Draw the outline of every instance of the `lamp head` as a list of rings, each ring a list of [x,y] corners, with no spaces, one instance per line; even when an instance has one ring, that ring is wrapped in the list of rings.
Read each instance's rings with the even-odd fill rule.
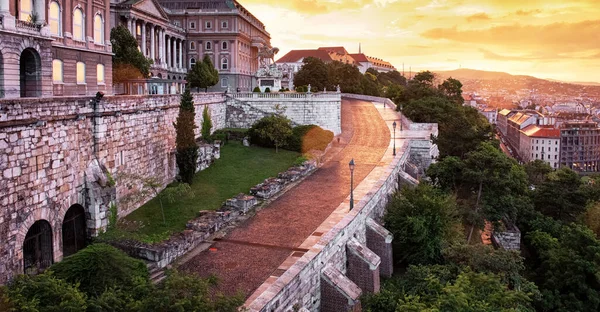
[[[394,121],[392,125],[394,129],[395,129],[397,125],[396,121]]]
[[[352,158],[349,164],[349,168],[351,172],[354,170],[355,166],[354,160]]]

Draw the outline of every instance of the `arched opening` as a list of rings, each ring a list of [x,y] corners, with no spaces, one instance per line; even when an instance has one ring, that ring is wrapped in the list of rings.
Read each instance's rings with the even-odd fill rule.
[[[163,78],[162,74],[160,73],[158,73],[157,77],[161,79]]]
[[[52,230],[50,224],[44,220],[39,220],[34,223],[27,232],[23,245],[23,254],[24,274],[37,274],[43,271],[53,263],[53,251]]]
[[[62,225],[63,256],[66,257],[75,253],[85,247],[87,242],[87,235],[85,211],[81,205],[76,204],[70,207],[66,213]]]
[[[20,97],[39,97],[41,94],[41,63],[39,53],[35,49],[27,48],[21,53],[20,60]]]

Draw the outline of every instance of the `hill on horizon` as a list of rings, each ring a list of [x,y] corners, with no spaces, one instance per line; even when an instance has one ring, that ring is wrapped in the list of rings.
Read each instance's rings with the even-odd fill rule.
[[[600,83],[596,82],[579,82],[565,81],[553,79],[549,79],[541,78],[536,77],[527,75],[514,75],[504,72],[488,71],[463,68],[454,70],[446,71],[432,71],[446,77],[450,77],[458,79],[473,79],[490,80],[522,78],[526,79],[537,80],[545,80],[545,81],[562,83],[573,84],[588,86],[600,86]]]

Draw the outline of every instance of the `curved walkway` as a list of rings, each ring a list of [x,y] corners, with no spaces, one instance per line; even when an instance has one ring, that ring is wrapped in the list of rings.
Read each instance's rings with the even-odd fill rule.
[[[281,196],[259,212],[251,219],[233,230],[209,249],[198,254],[180,266],[181,270],[193,272],[205,277],[214,274],[220,279],[219,289],[227,295],[242,292],[246,298],[266,280],[273,275],[281,275],[282,272],[275,272],[282,263],[293,253],[301,254],[307,250],[298,248],[349,195],[350,177],[348,163],[353,157],[357,165],[354,174],[355,186],[359,184],[381,160],[390,143],[390,134],[388,128],[373,103],[354,100],[342,100],[342,131],[340,143],[335,142],[325,159],[324,165],[294,188]]]

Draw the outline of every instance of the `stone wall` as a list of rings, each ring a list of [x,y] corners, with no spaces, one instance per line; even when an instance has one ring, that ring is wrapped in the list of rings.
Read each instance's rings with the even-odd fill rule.
[[[314,94],[300,93],[236,93],[227,95],[227,116],[228,126],[234,128],[249,128],[255,122],[261,118],[277,112],[276,106],[294,123],[298,125],[314,124],[331,131],[336,135],[341,133],[341,98],[339,93],[318,93]]]
[[[38,220],[46,220],[51,224],[53,236],[53,258],[55,262],[62,259],[62,222],[67,210],[77,203],[86,209],[88,234],[93,236],[106,225],[107,213],[110,202],[131,192],[126,185],[117,183],[116,190],[110,180],[117,179],[120,172],[132,172],[144,176],[154,176],[164,183],[170,182],[176,174],[174,153],[175,135],[173,124],[177,116],[180,96],[125,96],[105,97],[97,103],[91,97],[73,97],[0,100],[0,226],[0,233],[3,242],[0,246],[0,283],[4,282],[15,273],[22,273],[23,258],[22,245],[29,228]],[[203,107],[208,106],[212,117],[214,131],[225,126],[226,108],[223,94],[195,94],[197,133],[199,135]],[[119,215],[125,215],[138,206],[132,205],[121,205]]]
[[[394,157],[390,146],[381,161],[361,183],[354,189],[356,203],[353,210],[349,211],[349,200],[343,201],[321,226],[334,225],[322,235],[316,244],[312,244],[306,253],[279,277],[266,288],[260,287],[263,291],[253,294],[244,305],[251,311],[293,311],[294,304],[312,311],[317,311],[326,306],[328,311],[350,311],[356,308],[356,296],[352,296],[356,291],[340,289],[332,280],[330,272],[340,272],[349,279],[344,285],[364,282],[363,278],[374,278],[363,286],[371,288],[362,291],[377,291],[378,280],[367,270],[378,271],[380,267],[374,267],[377,257],[372,257],[370,261],[364,260],[363,266],[351,265],[357,258],[349,259],[347,249],[351,246],[362,249],[368,254],[370,250],[375,252],[385,266],[383,274],[389,276],[391,268],[391,250],[381,248],[391,243],[391,239],[381,227],[379,231],[366,230],[371,223],[381,220],[390,197],[396,190],[399,184],[414,184],[418,182],[402,171],[411,153],[413,139],[407,139],[402,146],[397,147],[398,156]],[[338,305],[333,309],[329,301],[333,296],[335,300],[346,300],[350,305]],[[416,131],[414,133],[416,140],[426,140],[430,134]],[[381,241],[374,243],[369,243],[377,239]],[[410,120],[407,126],[412,126]],[[358,273],[353,270],[363,270]]]

